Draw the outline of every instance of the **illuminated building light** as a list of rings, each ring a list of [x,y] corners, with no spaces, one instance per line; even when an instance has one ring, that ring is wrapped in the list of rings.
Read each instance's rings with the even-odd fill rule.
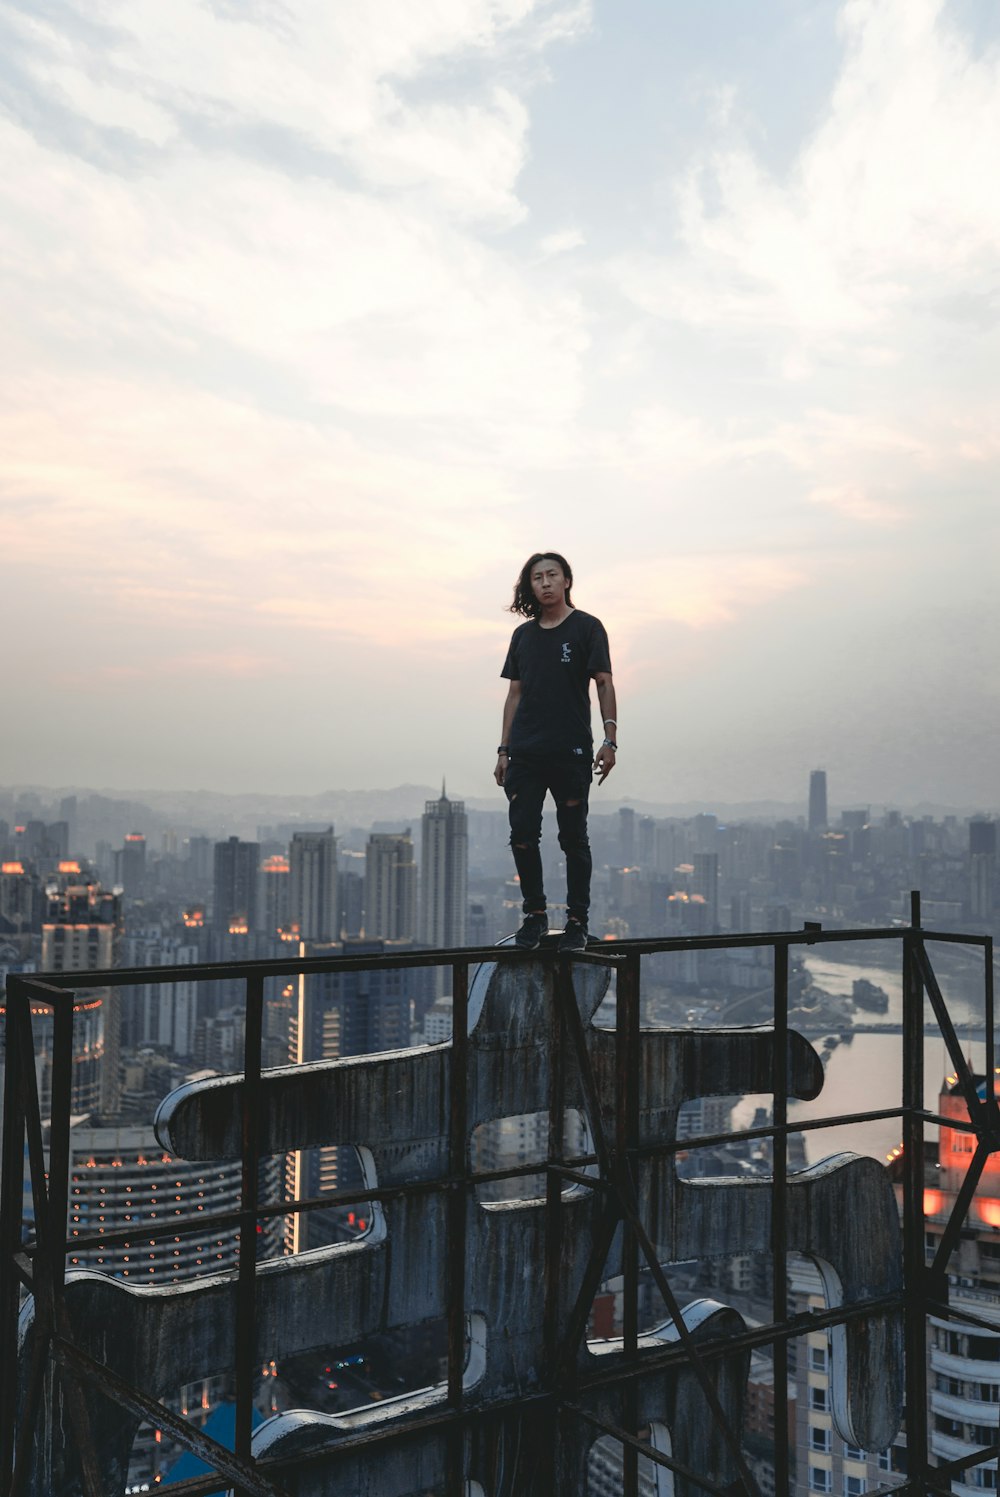
[[[925,1189],[923,1193],[923,1210],[925,1216],[937,1216],[944,1210],[944,1194],[940,1191],[932,1189]]]
[[[991,1228],[1000,1229],[1000,1200],[988,1198],[976,1198],[976,1209],[982,1221]]]
[[[18,861],[4,861],[0,866],[0,873],[11,875],[23,875],[25,870],[22,862]]]
[[[75,860],[65,860],[58,863],[58,872],[62,874],[81,873],[81,868],[79,862]]]

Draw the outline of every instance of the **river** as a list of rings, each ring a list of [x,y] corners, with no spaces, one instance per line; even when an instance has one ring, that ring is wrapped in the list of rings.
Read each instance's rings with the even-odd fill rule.
[[[814,1102],[789,1102],[789,1118],[805,1120],[896,1106],[901,1102],[902,1068],[902,1034],[898,1032],[855,1034],[850,1042],[842,1042],[828,1056],[823,1090]],[[982,957],[946,952],[943,956],[938,948],[930,954],[964,1052],[980,1072],[986,1063],[983,1039],[969,1037],[969,1033],[984,1033]],[[825,953],[809,954],[804,961],[813,981],[830,993],[851,995],[853,980],[864,977],[886,990],[890,1008],[885,1016],[858,1011],[858,1021],[900,1025],[902,1017],[902,986],[899,965],[882,967],[871,962],[837,961]],[[838,1126],[805,1133],[807,1154],[811,1163],[845,1149],[883,1159],[902,1137],[899,1118],[878,1122]],[[928,1002],[925,1012],[925,1103],[936,1110],[942,1080],[954,1070]],[[770,1106],[770,1097],[744,1098],[734,1111],[734,1126],[750,1126],[755,1106]],[[822,1054],[822,1040],[812,1040]]]

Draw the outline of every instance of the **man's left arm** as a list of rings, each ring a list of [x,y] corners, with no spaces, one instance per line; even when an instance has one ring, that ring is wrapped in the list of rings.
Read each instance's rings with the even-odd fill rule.
[[[617,743],[617,707],[615,690],[611,672],[596,672],[594,677],[603,723],[602,737],[606,740],[599,748],[595,757],[594,767],[598,774],[598,784],[602,784],[615,765],[616,759],[615,747]]]

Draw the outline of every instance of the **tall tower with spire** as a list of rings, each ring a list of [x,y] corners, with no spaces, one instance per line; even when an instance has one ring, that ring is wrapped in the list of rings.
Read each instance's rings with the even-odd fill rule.
[[[468,878],[468,841],[467,818],[463,802],[448,800],[444,778],[440,799],[426,802],[422,826],[420,922],[419,933],[421,942],[429,946],[448,948],[465,945]]]

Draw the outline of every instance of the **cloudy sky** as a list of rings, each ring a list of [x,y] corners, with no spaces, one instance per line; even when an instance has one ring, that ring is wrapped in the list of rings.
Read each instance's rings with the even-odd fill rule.
[[[804,796],[808,768],[827,766],[833,800],[998,806],[1000,399],[1000,19],[995,0],[231,0],[17,0],[0,11],[0,577],[5,638],[0,781],[26,783],[307,792],[447,779],[458,793],[488,794],[498,732],[511,583],[527,553],[552,545],[573,561],[576,603],[606,620],[619,684],[622,754],[608,792],[666,800]]]

